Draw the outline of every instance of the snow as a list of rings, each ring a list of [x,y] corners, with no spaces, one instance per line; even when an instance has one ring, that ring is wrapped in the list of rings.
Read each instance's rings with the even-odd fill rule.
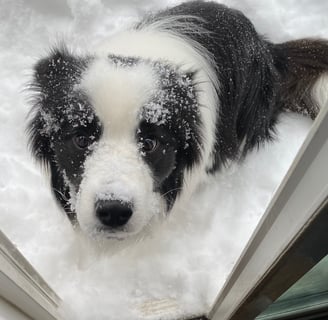
[[[28,2],[0,0],[0,83],[0,171],[0,227],[56,291],[64,301],[61,310],[65,319],[169,319],[207,312],[250,236],[311,126],[311,120],[298,115],[288,114],[281,117],[276,141],[265,145],[259,152],[254,152],[241,164],[235,164],[218,175],[196,192],[195,200],[175,216],[170,216],[164,224],[156,227],[150,236],[137,243],[124,243],[102,250],[72,229],[70,223],[55,204],[49,191],[47,178],[41,175],[39,166],[33,162],[27,149],[24,128],[29,108],[24,88],[31,75],[31,67],[39,57],[45,54],[50,46],[64,38],[74,47],[92,49],[98,41],[135,20],[142,12],[165,7],[178,2],[174,0],[159,3],[146,0],[138,1],[65,0],[55,1],[32,0]],[[256,28],[276,42],[304,36],[328,36],[328,1],[292,0],[269,1],[251,0],[223,0],[225,4],[241,9],[255,24]]]

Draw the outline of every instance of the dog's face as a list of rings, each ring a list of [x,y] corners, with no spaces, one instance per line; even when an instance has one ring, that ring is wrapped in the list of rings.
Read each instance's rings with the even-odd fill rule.
[[[124,238],[138,233],[154,220],[166,214],[171,210],[183,187],[185,175],[190,173],[201,157],[202,147],[200,130],[201,120],[192,73],[184,73],[164,62],[121,57],[112,55],[100,57],[76,57],[64,50],[53,53],[50,57],[40,61],[36,67],[34,88],[36,89],[35,113],[30,124],[31,140],[34,153],[50,167],[53,190],[59,202],[71,217],[75,216],[81,228],[91,235],[100,234],[108,238]]]

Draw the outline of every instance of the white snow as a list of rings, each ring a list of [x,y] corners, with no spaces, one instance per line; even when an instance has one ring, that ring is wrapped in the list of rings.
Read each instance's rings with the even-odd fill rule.
[[[26,147],[25,122],[29,107],[23,88],[30,78],[32,66],[40,56],[45,54],[50,46],[63,38],[76,47],[92,50],[96,42],[137,19],[138,15],[145,10],[162,8],[167,4],[175,4],[175,0],[156,2],[145,0],[140,1],[62,0],[58,1],[40,0],[22,1],[0,0],[0,173],[0,227],[10,238],[63,299],[62,311],[66,319],[172,319],[184,315],[200,314],[208,311],[231,269],[254,229],[271,197],[284,175],[311,126],[309,119],[293,114],[284,115],[278,127],[278,137],[275,143],[265,145],[260,151],[250,154],[243,164],[236,164],[221,173],[198,191],[194,201],[178,215],[172,216],[148,237],[137,243],[125,243],[110,249],[101,251],[72,229],[68,220],[55,205],[48,187],[48,181],[41,175],[39,166],[33,162]],[[328,1],[292,0],[267,1],[253,0],[223,0],[225,4],[241,9],[255,24],[258,29],[276,42],[303,36],[328,36]]]

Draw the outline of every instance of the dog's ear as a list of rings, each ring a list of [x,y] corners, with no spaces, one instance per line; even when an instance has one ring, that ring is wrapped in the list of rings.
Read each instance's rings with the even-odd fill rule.
[[[46,57],[39,60],[34,67],[34,74],[32,80],[27,89],[30,94],[32,107],[31,111],[29,115],[30,120],[27,128],[29,139],[29,146],[35,158],[47,166],[53,154],[50,141],[54,138],[52,132],[59,129],[56,119],[58,111],[58,98],[64,96],[67,89],[66,83],[68,78],[72,79],[74,65],[76,64],[74,59],[65,47],[60,47],[59,49],[55,49]]]
[[[34,70],[34,85],[38,86],[38,89],[51,93],[55,94],[59,88],[60,90],[64,89],[73,83],[76,83],[81,76],[81,74],[85,68],[88,61],[89,61],[88,57],[84,58],[78,57],[74,55],[63,45],[57,48],[53,49],[47,57],[42,59],[35,65]],[[60,92],[63,94],[64,92]]]
[[[38,61],[34,68],[34,76],[32,82],[28,88],[31,95],[32,108],[29,117],[27,129],[30,150],[35,159],[40,162],[45,170],[50,174],[52,190],[58,202],[67,214],[71,221],[75,222],[75,214],[71,212],[69,200],[70,199],[69,188],[61,171],[59,170],[53,145],[56,136],[56,132],[60,130],[60,123],[57,121],[58,117],[58,97],[67,94],[67,89],[70,84],[79,73],[81,69],[81,62],[77,63],[77,59],[73,58],[65,48],[62,48],[57,50],[53,50],[49,56]]]
[[[283,108],[293,111],[309,115],[314,119],[320,110],[320,107],[327,102],[328,96],[328,41],[316,39],[300,39],[302,40],[291,41],[280,44],[273,45],[273,52],[275,64],[282,77],[281,86],[281,93]],[[327,82],[321,84],[327,87],[318,90],[322,92],[319,98],[312,90],[322,75],[327,75]]]

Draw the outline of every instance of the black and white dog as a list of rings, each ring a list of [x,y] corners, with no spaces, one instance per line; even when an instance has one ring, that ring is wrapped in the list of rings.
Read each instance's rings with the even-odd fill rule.
[[[301,112],[314,118],[328,96],[328,43],[322,40],[301,40],[278,44],[270,43],[258,34],[249,20],[240,12],[214,2],[192,1],[150,16],[131,29],[113,36],[98,51],[76,56],[64,46],[54,49],[50,55],[37,63],[32,86],[34,101],[29,128],[30,143],[34,156],[48,168],[51,175],[51,186],[56,198],[74,224],[78,223],[82,230],[93,236],[122,239],[139,234],[151,226],[152,222],[166,215],[190,200],[193,192],[200,183],[232,161],[239,161],[251,150],[273,137],[277,116],[285,110]]]

